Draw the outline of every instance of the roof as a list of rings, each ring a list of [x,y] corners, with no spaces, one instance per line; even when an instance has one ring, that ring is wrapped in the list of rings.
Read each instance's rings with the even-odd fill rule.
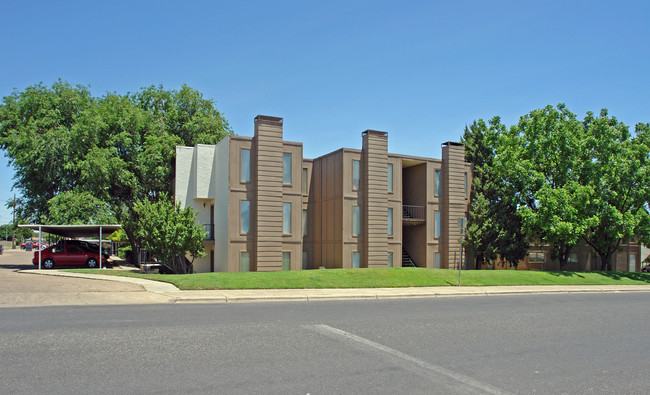
[[[93,225],[41,225],[37,224],[31,225],[17,225],[20,227],[35,230],[40,230],[40,231],[65,237],[74,238],[93,236],[98,236],[101,228],[103,234],[106,235],[111,233],[121,228],[121,225],[109,224],[101,225],[103,224]]]

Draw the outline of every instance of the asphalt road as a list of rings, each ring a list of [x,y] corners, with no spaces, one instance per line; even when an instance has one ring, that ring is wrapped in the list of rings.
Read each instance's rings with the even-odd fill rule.
[[[468,297],[376,301],[186,305],[151,305],[0,308],[0,386],[2,393],[275,393],[279,394],[382,393],[462,393],[645,394],[650,390],[648,332],[650,324],[646,308],[650,299],[647,293]]]

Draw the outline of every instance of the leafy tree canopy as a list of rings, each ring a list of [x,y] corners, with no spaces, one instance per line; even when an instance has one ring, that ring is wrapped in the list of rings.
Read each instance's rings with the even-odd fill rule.
[[[24,196],[17,206],[17,215],[31,222],[42,220],[60,223],[71,221],[76,222],[116,221],[121,224],[135,248],[134,226],[138,219],[133,209],[135,202],[141,200],[157,200],[161,193],[173,194],[175,145],[214,144],[231,132],[229,125],[211,100],[204,98],[201,93],[187,86],[177,91],[153,86],[123,95],[108,93],[100,97],[93,97],[88,88],[59,80],[50,87],[38,84],[4,97],[0,106],[0,144],[16,173],[14,186]],[[80,204],[74,212],[65,213],[65,209]],[[90,207],[100,207],[99,212],[93,212]]]
[[[611,270],[610,258],[622,244],[633,240],[650,242],[650,217],[648,203],[650,199],[650,124],[637,124],[634,132],[603,110],[596,116],[589,111],[581,122],[562,104],[532,111],[521,117],[519,123],[506,130],[495,117],[488,126],[482,119],[465,129],[466,159],[475,163],[475,176],[470,204],[469,220],[465,245],[478,258],[492,259],[496,255],[518,259],[523,245],[516,235],[524,235],[529,242],[550,245],[552,249],[552,257],[558,259],[562,267],[566,265],[571,248],[581,240],[589,244],[600,257],[602,270]]]

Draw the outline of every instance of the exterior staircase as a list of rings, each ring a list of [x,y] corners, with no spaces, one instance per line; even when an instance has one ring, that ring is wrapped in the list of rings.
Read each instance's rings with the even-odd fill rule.
[[[416,263],[413,261],[404,248],[402,250],[402,267],[418,267]]]

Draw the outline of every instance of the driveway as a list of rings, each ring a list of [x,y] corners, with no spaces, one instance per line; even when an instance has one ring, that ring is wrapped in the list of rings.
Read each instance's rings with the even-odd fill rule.
[[[165,303],[167,298],[148,292],[140,285],[114,281],[48,276],[18,272],[19,270],[36,268],[30,263],[34,253],[21,250],[5,249],[3,255],[0,255],[0,307],[59,305],[92,305],[115,304],[148,303]]]

